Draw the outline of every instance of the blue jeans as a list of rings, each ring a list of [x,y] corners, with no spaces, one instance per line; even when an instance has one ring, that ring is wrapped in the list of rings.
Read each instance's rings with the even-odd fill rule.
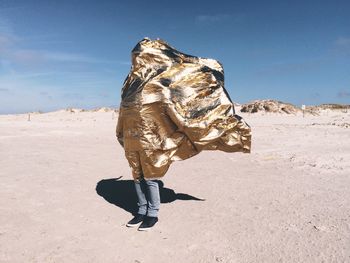
[[[138,199],[138,214],[145,215],[152,217],[157,217],[160,205],[160,201],[159,186],[156,180],[145,180],[143,179],[139,181],[134,181],[135,185],[136,192]]]

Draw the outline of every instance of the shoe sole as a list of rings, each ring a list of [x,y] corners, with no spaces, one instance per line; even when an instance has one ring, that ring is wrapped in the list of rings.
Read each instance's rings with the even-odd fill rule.
[[[138,228],[138,231],[148,231],[153,227],[149,227],[147,228]]]
[[[139,227],[138,230],[141,231],[148,231],[152,229],[152,227],[153,229],[155,225],[148,227]]]
[[[135,227],[141,224],[143,222],[140,222],[136,224],[129,224],[129,223],[125,225],[128,227]]]

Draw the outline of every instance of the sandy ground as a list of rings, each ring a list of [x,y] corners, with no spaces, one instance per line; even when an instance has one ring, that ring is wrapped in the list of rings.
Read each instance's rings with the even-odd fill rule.
[[[117,142],[114,133],[116,120],[110,112],[92,112],[70,113],[63,111],[31,115],[31,121],[27,121],[27,115],[0,115],[0,262],[91,262],[95,263],[124,262],[350,262],[350,126],[350,113],[328,111],[319,116],[253,115],[241,114],[251,126],[253,131],[253,145],[251,154],[214,152],[204,152],[188,160],[174,163],[163,180],[162,201],[158,224],[149,232],[140,232],[125,226],[135,205],[135,196],[133,191],[130,171],[122,149]]]

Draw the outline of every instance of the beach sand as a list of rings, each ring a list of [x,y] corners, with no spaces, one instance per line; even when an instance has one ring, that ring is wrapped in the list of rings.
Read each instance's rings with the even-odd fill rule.
[[[131,171],[124,156],[124,151],[115,138],[116,113],[110,112],[80,112],[72,113],[65,111],[31,115],[30,122],[27,114],[0,115],[0,262],[61,262],[89,262],[93,263],[124,262],[144,263],[149,262],[350,262],[350,113],[327,110],[316,116],[310,115],[252,114],[238,113],[251,125],[253,137],[251,154],[206,151],[190,159],[173,163],[163,180],[162,201],[158,222],[152,231],[144,232],[124,226],[132,217],[131,212],[135,205],[136,199],[131,179]]]

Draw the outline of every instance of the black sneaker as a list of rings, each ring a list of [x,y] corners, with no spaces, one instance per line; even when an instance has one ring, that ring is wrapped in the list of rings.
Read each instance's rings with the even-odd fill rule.
[[[146,231],[153,227],[158,221],[158,218],[156,217],[152,217],[146,216],[143,221],[141,225],[139,226],[138,230],[141,231]]]
[[[145,216],[145,215],[138,214],[125,225],[128,227],[134,227],[136,226],[144,220]]]

